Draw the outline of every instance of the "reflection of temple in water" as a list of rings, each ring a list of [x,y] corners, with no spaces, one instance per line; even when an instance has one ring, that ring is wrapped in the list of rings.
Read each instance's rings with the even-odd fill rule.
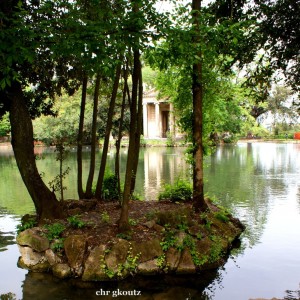
[[[173,109],[173,105],[164,99],[158,100],[158,92],[153,89],[145,93],[143,97],[143,130],[145,138],[166,138],[169,131],[174,137],[179,137],[175,124],[175,118]]]
[[[146,200],[155,200],[158,198],[158,194],[161,189],[164,183],[173,183],[179,177],[186,177],[188,170],[188,165],[185,160],[183,151],[184,149],[179,150],[178,148],[174,148],[177,150],[166,148],[162,148],[158,149],[156,148],[150,149],[144,152],[144,191]]]

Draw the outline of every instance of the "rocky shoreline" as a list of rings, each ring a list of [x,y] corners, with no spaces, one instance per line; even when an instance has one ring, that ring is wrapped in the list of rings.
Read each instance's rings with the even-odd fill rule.
[[[223,209],[217,207],[208,199],[209,209],[206,213],[196,214],[191,208],[191,204],[187,203],[182,204],[166,203],[161,204],[157,202],[149,204],[135,203],[131,204],[140,215],[136,215],[132,236],[116,234],[112,230],[109,237],[103,237],[95,231],[96,227],[108,231],[103,226],[103,217],[97,222],[94,217],[92,224],[87,222],[87,218],[93,214],[97,214],[97,208],[93,207],[93,211],[85,211],[80,207],[69,209],[69,214],[75,214],[76,218],[86,225],[86,230],[76,229],[69,224],[58,220],[45,226],[26,229],[18,234],[17,241],[21,255],[18,264],[21,268],[25,268],[33,272],[50,272],[59,279],[76,278],[84,282],[120,280],[134,275],[151,276],[161,274],[172,275],[193,274],[200,273],[206,270],[216,268],[222,264],[226,256],[245,228],[242,224]],[[55,237],[48,235],[56,224],[62,224],[64,230]],[[112,220],[107,226],[116,227],[116,223]],[[150,208],[161,205],[160,210]],[[140,235],[134,235],[135,230]],[[61,242],[57,248],[58,239]]]

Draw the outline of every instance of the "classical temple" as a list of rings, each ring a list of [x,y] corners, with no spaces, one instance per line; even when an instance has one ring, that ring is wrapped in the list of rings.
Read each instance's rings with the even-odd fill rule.
[[[166,100],[168,99],[158,99],[158,92],[154,88],[144,93],[143,100],[143,134],[145,138],[166,138],[169,131],[175,138],[180,136],[176,128],[175,123],[175,118],[173,109],[173,105]]]

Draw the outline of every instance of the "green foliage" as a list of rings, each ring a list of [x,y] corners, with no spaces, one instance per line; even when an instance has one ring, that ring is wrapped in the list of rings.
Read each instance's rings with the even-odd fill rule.
[[[101,269],[105,272],[106,276],[111,279],[116,275],[114,271],[108,268],[105,261],[105,257],[103,254],[101,257],[101,266],[100,264]]]
[[[109,223],[110,221],[110,217],[108,213],[106,212],[108,211],[103,211],[105,212],[102,212],[101,216],[101,220],[105,223]]]
[[[118,187],[118,179],[116,175],[111,173],[112,172],[106,172],[104,177],[103,184],[103,189],[102,187],[103,192],[102,196],[103,200],[108,201],[119,201],[120,197]]]
[[[70,170],[69,166],[67,169],[63,171],[63,162],[66,158],[68,154],[68,152],[65,148],[64,144],[60,141],[56,146],[55,152],[57,153],[56,157],[56,161],[60,162],[59,163],[59,173],[53,180],[48,183],[53,192],[59,192],[61,200],[64,200],[64,196],[63,191],[67,189],[68,188],[63,185],[63,182]]]
[[[111,279],[117,276],[118,277],[122,278],[124,273],[124,271],[129,272],[133,276],[136,271],[136,269],[138,265],[141,253],[136,254],[138,255],[133,256],[132,251],[132,246],[130,242],[129,246],[129,250],[128,248],[126,260],[124,264],[119,264],[116,272],[108,268],[105,261],[105,257],[103,254],[101,257],[101,266],[100,264],[101,269],[105,272],[106,276]]]
[[[73,96],[69,96],[65,93],[60,97],[56,99],[53,110],[56,111],[56,116],[42,116],[38,118],[33,121],[34,131],[34,138],[43,142],[48,145],[57,143],[62,141],[69,144],[73,144],[76,143],[78,132],[78,117],[80,109],[80,92],[76,92]],[[84,142],[87,143],[90,139],[92,112],[92,102],[88,96],[88,100],[86,106],[84,129],[84,135],[85,139]]]
[[[54,223],[52,224],[44,225],[45,229],[47,230],[46,235],[46,236],[50,241],[55,239],[59,239],[64,230],[66,229],[64,225],[60,223]]]
[[[141,195],[139,193],[135,192],[132,192],[134,193],[132,194],[130,199],[134,201],[142,201],[143,200]]]
[[[136,226],[138,223],[138,221],[132,218],[129,218],[129,225],[132,226]]]
[[[162,248],[163,251],[167,251],[168,249],[177,245],[178,240],[175,236],[175,231],[170,228],[171,227],[166,225],[165,227],[166,229],[164,233],[163,241],[160,244]]]
[[[57,238],[59,239],[55,239],[51,244],[51,249],[56,252],[59,252],[63,250],[64,248],[64,239],[62,238]]]
[[[141,135],[140,140],[140,147],[146,147],[147,145],[147,141],[145,139],[143,135]]]
[[[213,263],[219,260],[221,257],[223,253],[222,242],[221,243],[221,238],[216,236],[211,236],[211,240],[215,243],[212,244],[210,252],[208,261],[211,263]]]
[[[18,234],[23,231],[27,229],[32,228],[36,226],[37,226],[37,222],[36,217],[31,217],[24,220],[22,219],[20,224],[17,225],[17,234]]]
[[[7,112],[4,116],[0,117],[0,136],[6,136],[10,131],[10,125],[8,113]]]
[[[124,269],[128,271],[129,271],[130,274],[133,274],[135,272],[139,262],[139,259],[141,255],[141,253],[136,254],[138,255],[133,256],[132,251],[132,247],[131,242],[128,251],[126,261],[124,265]]]
[[[179,178],[175,181],[174,185],[170,184],[165,184],[163,187],[164,190],[159,193],[158,199],[160,200],[164,200],[168,199],[172,201],[172,202],[181,201],[187,201],[191,199],[192,195],[192,188],[191,184],[187,181],[180,178]]]
[[[225,223],[228,223],[230,219],[229,219],[228,215],[230,214],[228,212],[224,210],[221,210],[219,211],[214,214],[215,218]]]
[[[81,228],[87,225],[86,224],[85,222],[80,220],[78,217],[78,215],[73,215],[75,216],[72,216],[67,219],[70,225],[74,228]]]
[[[175,138],[173,134],[169,131],[167,133],[167,141],[166,143],[167,147],[174,147],[175,145]]]
[[[64,180],[69,173],[70,169],[69,166],[67,169],[60,174],[55,176],[54,179],[48,182],[49,186],[53,193],[54,192],[59,192],[61,194],[63,190],[66,190],[67,188],[66,186],[62,186],[61,181],[63,178]]]
[[[2,294],[0,296],[0,300],[17,300],[16,295],[14,293],[8,292],[10,293]]]
[[[200,266],[203,262],[200,258],[200,254],[199,253],[196,249],[196,245],[195,241],[193,237],[189,235],[187,235],[184,239],[183,243],[183,247],[189,249],[190,252],[194,263],[196,266]]]
[[[160,269],[164,269],[166,264],[166,256],[167,255],[164,254],[160,255],[159,258],[158,256],[156,260],[156,264]]]
[[[124,239],[129,241],[133,238],[132,237],[130,233],[118,233],[116,236],[119,238]]]
[[[204,222],[204,226],[209,232],[211,229],[212,222],[209,218],[206,212],[204,212],[200,214],[200,216],[201,220]]]

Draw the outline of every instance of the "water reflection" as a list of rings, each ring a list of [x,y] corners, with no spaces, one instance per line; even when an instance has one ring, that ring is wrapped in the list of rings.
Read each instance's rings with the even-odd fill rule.
[[[205,192],[217,198],[221,205],[229,209],[247,225],[247,230],[243,236],[241,248],[234,250],[224,267],[207,276],[205,283],[201,283],[199,278],[191,278],[182,286],[178,283],[165,283],[159,277],[157,281],[150,280],[139,283],[145,299],[179,299],[173,294],[192,299],[207,299],[218,300],[283,297],[297,297],[297,292],[290,292],[297,289],[300,279],[300,259],[299,255],[300,243],[299,231],[300,225],[300,144],[245,144],[233,146],[222,146],[211,156],[205,159]],[[0,214],[0,229],[2,238],[0,248],[8,250],[0,252],[0,293],[14,292],[19,300],[23,294],[24,299],[47,299],[47,293],[54,292],[52,299],[77,299],[81,298],[93,299],[95,292],[101,285],[86,290],[78,288],[70,281],[58,281],[49,275],[27,274],[25,279],[25,271],[16,268],[18,253],[17,245],[10,245],[17,220],[11,213],[2,210]],[[184,159],[184,148],[148,148],[141,151],[137,178],[137,191],[147,200],[156,199],[158,190],[163,182],[172,182],[179,176],[187,176],[189,168]],[[0,176],[6,180],[0,180],[0,206],[18,215],[30,212],[33,207],[15,164],[12,152],[8,149],[4,150],[0,146]],[[38,154],[40,158],[37,162],[40,173],[45,173],[44,180],[48,183],[58,172],[58,166],[55,162],[55,154],[52,149],[40,148]],[[65,167],[69,166],[71,170],[65,183],[68,187],[65,198],[77,198],[76,185],[76,153],[71,151],[65,162]],[[135,277],[131,287],[129,282],[103,287],[112,290],[134,288],[137,281]],[[121,158],[121,177],[125,172],[127,149],[122,149]],[[109,157],[108,165],[113,171],[115,151],[111,150]],[[83,165],[86,171],[88,167],[89,149],[85,149]],[[99,165],[101,152],[97,156],[97,164]],[[283,292],[289,288],[289,295]],[[33,297],[33,292],[40,298]],[[22,281],[25,287],[22,291]],[[153,286],[155,291],[149,291]]]
[[[0,252],[3,251],[7,250],[7,246],[15,244],[15,228],[11,228],[13,229],[11,231],[7,231],[7,228],[1,228],[2,226],[0,228]],[[7,219],[9,219],[8,214],[8,212],[4,209],[0,207],[0,220],[1,218],[0,224],[4,224],[7,223]]]
[[[119,282],[112,282],[84,283],[74,280],[60,280],[54,277],[50,274],[35,273],[29,272],[26,276],[23,285],[23,300],[40,299],[38,300],[59,299],[69,300],[94,299],[106,299],[122,298],[125,299],[137,299],[160,300],[189,299],[212,300],[212,297],[203,292],[209,283],[218,276],[217,270],[213,270],[199,276],[171,276],[135,277]]]

